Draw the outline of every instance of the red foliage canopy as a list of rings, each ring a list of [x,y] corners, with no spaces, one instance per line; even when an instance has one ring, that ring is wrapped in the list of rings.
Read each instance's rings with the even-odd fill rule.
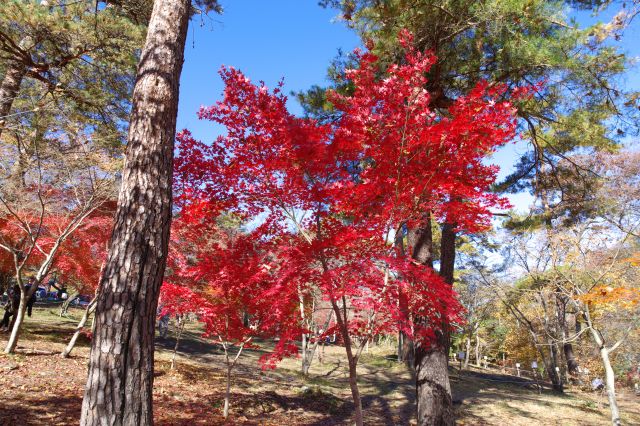
[[[96,292],[107,255],[108,243],[113,227],[113,219],[116,206],[109,203],[87,217],[70,237],[65,240],[61,247],[54,263],[54,269],[59,275],[60,281],[69,286],[74,286],[80,294],[92,295]]]
[[[176,159],[176,200],[183,220],[202,232],[224,211],[234,214],[256,228],[248,236],[214,254],[198,253],[198,272],[179,272],[215,284],[207,293],[213,298],[200,313],[210,329],[219,329],[227,308],[237,309],[236,300],[245,298],[247,290],[265,300],[252,306],[274,314],[272,330],[285,334],[281,342],[293,337],[295,328],[283,326],[292,320],[291,307],[315,288],[332,305],[342,304],[348,311],[348,326],[352,335],[371,335],[400,328],[417,338],[433,336],[433,328],[445,317],[450,324],[459,321],[460,308],[453,291],[430,267],[421,265],[394,248],[393,237],[406,226],[414,226],[429,211],[436,220],[456,223],[460,231],[476,232],[489,226],[489,208],[507,206],[506,201],[487,191],[494,179],[498,168],[484,164],[485,157],[514,137],[515,120],[505,87],[482,83],[457,101],[444,116],[430,111],[425,75],[436,59],[411,49],[410,35],[403,33],[407,60],[380,72],[376,57],[370,52],[358,53],[359,67],[346,73],[355,90],[348,96],[330,92],[329,99],[341,114],[337,122],[323,125],[312,119],[295,117],[288,112],[281,85],[270,92],[263,83],[255,85],[238,70],[224,67],[220,73],[225,85],[224,98],[213,106],[200,109],[199,117],[225,126],[228,134],[208,144],[195,140],[186,129],[178,135],[179,154]],[[408,309],[398,309],[400,295],[408,300]],[[242,336],[242,325],[236,321],[232,327]],[[412,318],[432,319],[414,325]],[[287,315],[278,314],[281,305]]]

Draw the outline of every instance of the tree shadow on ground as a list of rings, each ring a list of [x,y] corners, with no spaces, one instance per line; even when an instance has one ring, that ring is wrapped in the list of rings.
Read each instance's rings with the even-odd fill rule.
[[[537,382],[532,379],[487,372],[466,370],[461,373],[456,370],[451,372],[454,401],[456,405],[456,417],[464,419],[472,424],[476,420],[481,422],[482,418],[471,412],[474,406],[499,407],[507,415],[512,418],[529,419],[536,422],[540,421],[539,414],[526,409],[527,405],[547,408],[558,413],[566,409],[592,413],[606,421],[607,416],[603,412],[591,409],[587,406],[581,407],[578,400],[572,394],[555,392],[549,383]]]
[[[203,396],[196,401],[183,401],[177,400],[168,395],[160,395],[156,399],[154,412],[157,425],[182,425],[205,424],[209,425],[226,424],[258,425],[269,424],[279,424],[290,419],[297,419],[289,424],[328,425],[334,425],[343,424],[343,420],[349,416],[353,410],[353,405],[330,394],[318,392],[314,392],[294,397],[281,395],[272,390],[267,392],[245,393],[233,392],[231,396],[230,415],[229,421],[225,422],[222,416],[222,408],[223,396],[222,392],[211,393]],[[269,423],[264,422],[268,417]]]
[[[179,343],[177,353],[181,355],[187,355],[191,358],[200,361],[210,361],[211,357],[222,356],[224,353],[220,345],[202,337],[199,332],[185,331]],[[255,343],[260,347],[254,348],[244,348],[242,358],[253,358],[257,359],[268,352],[269,343],[256,340]],[[170,352],[174,351],[176,341],[175,336],[171,335],[165,337],[156,336],[155,345],[156,349],[162,349]],[[231,351],[235,351],[234,347]]]
[[[363,397],[363,407],[366,409],[375,409],[380,412],[385,425],[408,424],[415,415],[415,390],[413,386],[413,381],[411,377],[404,378],[396,373],[391,373],[387,370],[375,369],[359,375],[359,382],[373,390]]]
[[[37,394],[31,395],[23,395],[23,397],[0,401],[0,425],[22,425],[26,426],[35,425],[64,425],[77,424],[80,417],[80,412],[82,400],[80,396],[76,395],[66,395],[44,396]]]

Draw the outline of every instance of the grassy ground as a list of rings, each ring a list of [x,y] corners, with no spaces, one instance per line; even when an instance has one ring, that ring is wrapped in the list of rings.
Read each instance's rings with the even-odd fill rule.
[[[85,379],[88,341],[82,338],[71,359],[61,359],[58,354],[72,333],[81,311],[72,311],[72,318],[60,318],[53,308],[39,308],[27,322],[27,329],[20,342],[20,352],[14,355],[0,355],[0,425],[64,425],[77,423]],[[341,347],[326,347],[323,364],[314,360],[308,380],[301,378],[298,359],[285,360],[276,370],[263,372],[257,366],[257,360],[264,351],[250,350],[243,354],[234,375],[230,424],[257,425],[350,425],[353,411],[347,379],[346,360]],[[605,396],[572,391],[560,396],[545,389],[540,395],[534,387],[511,376],[475,371],[451,372],[458,423],[466,425],[608,425],[608,409]],[[180,350],[176,370],[168,368],[174,339],[158,339],[154,394],[156,423],[162,425],[212,425],[224,423],[221,413],[224,385],[223,354],[217,347],[200,338],[196,329],[189,329]],[[370,353],[365,353],[359,366],[360,386],[367,424],[380,425],[411,425],[414,417],[414,393],[410,372],[393,360],[393,347],[372,347]],[[621,405],[624,424],[640,424],[640,400],[630,395],[621,394]],[[0,334],[0,344],[4,345],[7,337]]]

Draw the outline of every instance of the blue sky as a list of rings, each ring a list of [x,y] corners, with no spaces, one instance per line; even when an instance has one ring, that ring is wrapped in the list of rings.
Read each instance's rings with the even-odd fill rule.
[[[217,73],[221,65],[233,66],[241,70],[253,81],[264,80],[269,87],[274,87],[280,79],[284,78],[286,92],[304,90],[315,84],[323,84],[326,80],[327,67],[340,48],[348,52],[360,44],[355,34],[339,22],[334,22],[335,11],[324,9],[317,5],[317,0],[222,0],[224,11],[223,15],[206,18],[202,21],[198,18],[192,20],[189,30],[182,75],[178,121],[178,129],[188,128],[197,136],[209,140],[213,139],[211,123],[199,122],[195,115],[200,105],[212,105],[220,96],[223,86]],[[303,112],[293,97],[289,103],[290,110],[297,114]]]
[[[220,97],[223,87],[217,72],[221,65],[229,65],[240,69],[254,81],[264,80],[271,88],[283,77],[286,92],[304,90],[315,84],[323,84],[326,80],[326,68],[341,48],[346,53],[359,45],[359,39],[343,23],[336,20],[336,11],[321,8],[315,0],[221,0],[224,10],[223,15],[201,19],[197,16],[190,24],[182,76],[178,122],[178,129],[187,128],[204,141],[212,141],[220,130],[211,123],[199,121],[195,115],[201,105],[211,105]],[[500,177],[508,174],[517,158],[528,148],[523,144],[511,144],[497,153],[494,160],[501,168]],[[628,29],[621,44],[622,49],[632,57],[640,57],[640,45],[633,40],[640,40],[639,18],[632,28]],[[597,21],[607,22],[613,16],[610,11],[593,18],[587,11],[575,15],[582,27]],[[624,86],[640,89],[640,75],[637,68],[625,76]],[[517,208],[525,209],[532,199],[526,193],[510,197]],[[290,99],[289,108],[294,113],[302,113],[296,99]]]

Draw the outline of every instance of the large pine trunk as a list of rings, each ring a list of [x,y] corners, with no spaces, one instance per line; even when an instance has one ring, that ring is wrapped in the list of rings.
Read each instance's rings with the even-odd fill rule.
[[[101,282],[101,290],[96,307],[95,332],[90,355],[88,376],[81,416],[81,425],[153,425],[152,402],[155,321],[158,297],[166,262],[171,216],[173,156],[179,89],[191,0],[155,0],[145,45],[142,51],[134,89],[125,165],[109,252]]]
[[[11,61],[8,65],[2,81],[0,84],[0,137],[5,127],[8,115],[9,117],[14,100],[18,95],[22,81],[26,73],[26,68],[23,63],[16,61]]]
[[[420,227],[407,229],[407,250],[415,260],[422,264],[433,267],[432,252],[433,238],[431,228],[431,224],[430,215],[425,215],[425,223]],[[398,361],[403,361],[413,368],[416,366],[416,351],[419,350],[412,339],[404,333],[400,332],[398,338],[399,338],[398,355]],[[404,253],[404,246],[401,251]],[[420,319],[415,319],[415,321],[420,321]]]
[[[417,418],[419,426],[443,425],[442,426],[455,424],[452,402],[451,390],[448,373],[448,359],[441,348],[442,340],[439,339],[439,344],[425,350],[416,351],[416,376],[417,398]]]
[[[417,400],[417,420],[419,426],[444,425],[453,425],[455,422],[448,371],[449,334],[447,324],[443,323],[441,331],[437,333],[437,340],[430,345],[421,344],[415,345],[416,390]],[[440,274],[448,284],[452,284],[455,258],[455,237],[454,226],[448,224],[443,226],[441,244]],[[427,216],[424,226],[416,231],[417,235],[409,240],[415,241],[412,245],[412,254],[415,259],[424,264],[432,267],[433,242],[430,217]]]

